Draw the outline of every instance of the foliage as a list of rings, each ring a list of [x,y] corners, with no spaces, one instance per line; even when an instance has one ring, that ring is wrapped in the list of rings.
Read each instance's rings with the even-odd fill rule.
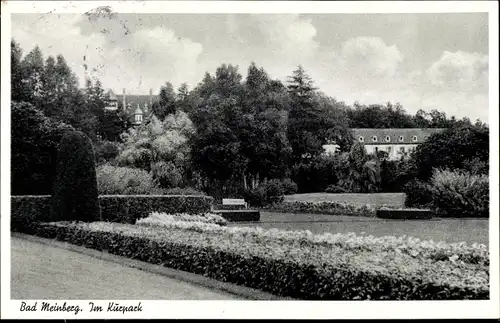
[[[191,121],[185,112],[179,111],[173,115],[169,115],[162,121],[153,116],[148,124],[144,124],[137,128],[131,129],[123,135],[123,142],[117,161],[119,166],[139,168],[152,173],[154,179],[164,188],[176,187],[181,185],[185,180],[185,174],[190,166],[191,150],[188,140],[189,136],[193,135],[194,129]]]
[[[436,170],[431,179],[430,188],[432,196],[432,204],[436,209],[438,214],[443,217],[489,217],[489,179],[488,175],[474,175],[467,172],[457,170],[453,171],[443,170]]]
[[[273,179],[265,182],[256,188],[247,190],[244,195],[246,201],[252,206],[258,207],[263,206],[270,204],[281,203],[284,199],[284,195],[288,194],[292,194],[296,193],[297,189],[297,185],[289,179],[280,180],[276,179]]]
[[[98,140],[95,144],[95,149],[96,161],[98,165],[114,162],[119,153],[119,144],[115,142],[111,141],[103,140]]]
[[[337,185],[343,188],[348,192],[355,193],[369,193],[378,192],[381,182],[381,171],[378,159],[368,156],[363,144],[359,143],[355,143],[351,148],[350,153],[344,153],[339,156],[341,165],[338,174],[339,180]]]
[[[403,186],[403,191],[406,195],[405,205],[409,207],[417,207],[428,208],[432,207],[432,196],[431,189],[428,183],[416,179],[409,181],[409,182]]]
[[[11,102],[11,192],[13,195],[32,194],[51,194],[56,168],[56,164],[58,148],[61,139],[64,133],[74,130],[71,126],[56,121],[46,117],[42,112],[31,104],[23,102]]]
[[[178,187],[173,187],[175,188],[166,189],[164,192],[165,195],[205,195],[205,193],[197,190],[193,188],[189,187],[180,188]]]
[[[97,168],[97,178],[99,194],[120,195],[127,195],[144,194],[148,195],[163,194],[164,192],[156,183],[150,173],[140,169],[113,166],[109,165],[102,165]]]
[[[169,214],[165,213],[153,212],[146,218],[138,219],[136,222],[137,225],[148,225],[159,226],[163,227],[172,228],[178,225],[182,226],[184,222],[188,222],[205,223],[217,225],[227,225],[227,220],[217,214],[210,213],[196,214],[196,215],[184,213]]]
[[[271,212],[296,213],[323,214],[356,216],[373,217],[375,216],[375,210],[369,206],[358,206],[333,202],[319,202],[296,201],[292,202],[285,202],[269,205],[261,208]]]
[[[423,180],[428,180],[432,175],[434,169],[442,168],[455,169],[460,169],[471,168],[468,170],[480,171],[484,174],[488,174],[489,150],[489,129],[486,125],[480,124],[474,125],[461,125],[453,127],[432,135],[423,143],[417,147],[412,157],[416,166],[418,177]],[[484,166],[476,167],[472,167],[473,164],[477,165],[482,162]]]
[[[120,223],[128,223],[135,224],[137,219],[146,217],[153,212],[161,212],[171,214],[179,213],[200,214],[204,214],[210,212],[211,206],[213,200],[210,196],[190,195],[101,195],[98,197],[101,210],[102,221],[106,221]],[[33,230],[38,222],[51,222],[61,220],[51,213],[51,202],[52,198],[50,195],[36,196],[11,196],[11,229],[18,232],[33,233]]]
[[[57,166],[56,175],[53,187],[52,204],[51,212],[53,218],[68,221],[76,220],[79,221],[95,221],[101,218],[98,196],[98,191],[95,164],[95,157],[91,141],[84,133],[76,131],[64,134],[59,145],[59,151],[57,159]]]
[[[166,82],[165,85],[160,88],[159,96],[157,101],[153,103],[152,110],[153,114],[160,120],[163,121],[167,115],[175,114],[176,110],[176,95],[172,85],[170,82]]]
[[[325,190],[326,193],[347,193],[347,191],[343,188],[339,186],[335,185],[329,185]]]
[[[310,244],[312,233],[281,233],[278,229],[273,232],[261,229],[224,227],[206,223],[184,222],[188,229],[105,223],[78,224],[65,222],[40,225],[36,234],[48,238],[54,238],[99,250],[106,250],[111,253],[202,275],[215,279],[263,290],[277,295],[309,300],[328,300],[341,299],[345,300],[368,299],[406,300],[441,299],[487,299],[489,295],[489,285],[488,266],[462,261],[458,255],[447,256],[441,261],[429,260],[428,251],[434,254],[433,244],[425,241],[406,252],[397,247],[382,251],[374,244],[377,251],[363,250],[364,244],[359,248],[352,248],[349,242],[345,248],[342,243],[327,244]],[[348,241],[357,241],[357,237],[348,237]],[[429,246],[419,249],[420,245]],[[408,246],[403,241],[403,248]]]

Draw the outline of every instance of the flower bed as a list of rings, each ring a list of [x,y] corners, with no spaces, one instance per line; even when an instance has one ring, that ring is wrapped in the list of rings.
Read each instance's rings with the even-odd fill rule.
[[[173,221],[164,226],[136,225],[100,222],[90,223],[39,223],[36,234],[48,238],[52,238],[128,257],[195,273],[223,281],[240,284],[270,292],[277,295],[313,300],[391,299],[396,300],[439,299],[489,299],[488,266],[473,261],[465,262],[454,256],[437,261],[428,255],[436,253],[440,249],[462,248],[474,253],[463,246],[438,246],[425,242],[420,243],[422,252],[412,254],[394,246],[405,244],[403,240],[393,242],[393,246],[382,247],[383,243],[375,239],[370,243],[354,237],[333,236],[318,238],[307,232],[297,233],[281,232],[252,228],[223,227],[208,223]],[[415,250],[414,245],[405,248]]]
[[[194,215],[185,213],[169,214],[165,213],[153,212],[146,218],[137,219],[136,224],[143,225],[151,225],[166,226],[174,222],[189,222],[206,223],[218,225],[226,225],[228,221],[219,215],[211,213],[207,213]]]
[[[295,201],[293,202],[286,202],[270,205],[260,209],[272,212],[297,213],[326,214],[337,215],[358,216],[375,217],[375,209],[368,206],[358,206],[333,202],[315,202]]]

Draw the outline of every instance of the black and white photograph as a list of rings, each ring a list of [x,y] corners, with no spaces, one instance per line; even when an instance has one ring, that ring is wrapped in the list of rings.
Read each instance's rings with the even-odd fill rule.
[[[2,1],[2,78],[1,141],[2,318],[298,318],[391,318],[499,318],[498,123],[498,3],[485,1],[443,2],[378,2],[212,1],[70,2]]]

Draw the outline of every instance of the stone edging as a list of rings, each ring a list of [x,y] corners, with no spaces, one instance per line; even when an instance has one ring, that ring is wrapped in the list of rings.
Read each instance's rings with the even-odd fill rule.
[[[164,276],[207,288],[218,290],[245,298],[249,300],[291,300],[291,298],[280,297],[269,293],[243,286],[220,281],[192,273],[152,264],[145,262],[120,256],[83,247],[60,241],[43,238],[37,236],[29,235],[17,232],[11,232],[11,237],[19,238],[67,250],[76,252],[129,267]]]

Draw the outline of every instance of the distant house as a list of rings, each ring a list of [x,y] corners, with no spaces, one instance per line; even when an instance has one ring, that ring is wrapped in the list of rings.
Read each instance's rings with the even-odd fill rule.
[[[368,154],[375,154],[380,151],[385,151],[388,155],[388,159],[393,160],[399,159],[402,156],[413,151],[416,147],[427,139],[432,134],[445,130],[441,128],[390,128],[386,129],[364,128],[356,128],[352,130],[355,142],[363,143]]]
[[[122,95],[117,95],[110,89],[106,94],[106,98],[108,103],[105,110],[112,111],[116,111],[119,109],[121,109],[129,119],[129,120],[133,125],[138,126],[142,124],[150,115],[152,106],[157,96],[152,94],[152,88],[149,95],[141,95],[127,94],[124,88]]]

